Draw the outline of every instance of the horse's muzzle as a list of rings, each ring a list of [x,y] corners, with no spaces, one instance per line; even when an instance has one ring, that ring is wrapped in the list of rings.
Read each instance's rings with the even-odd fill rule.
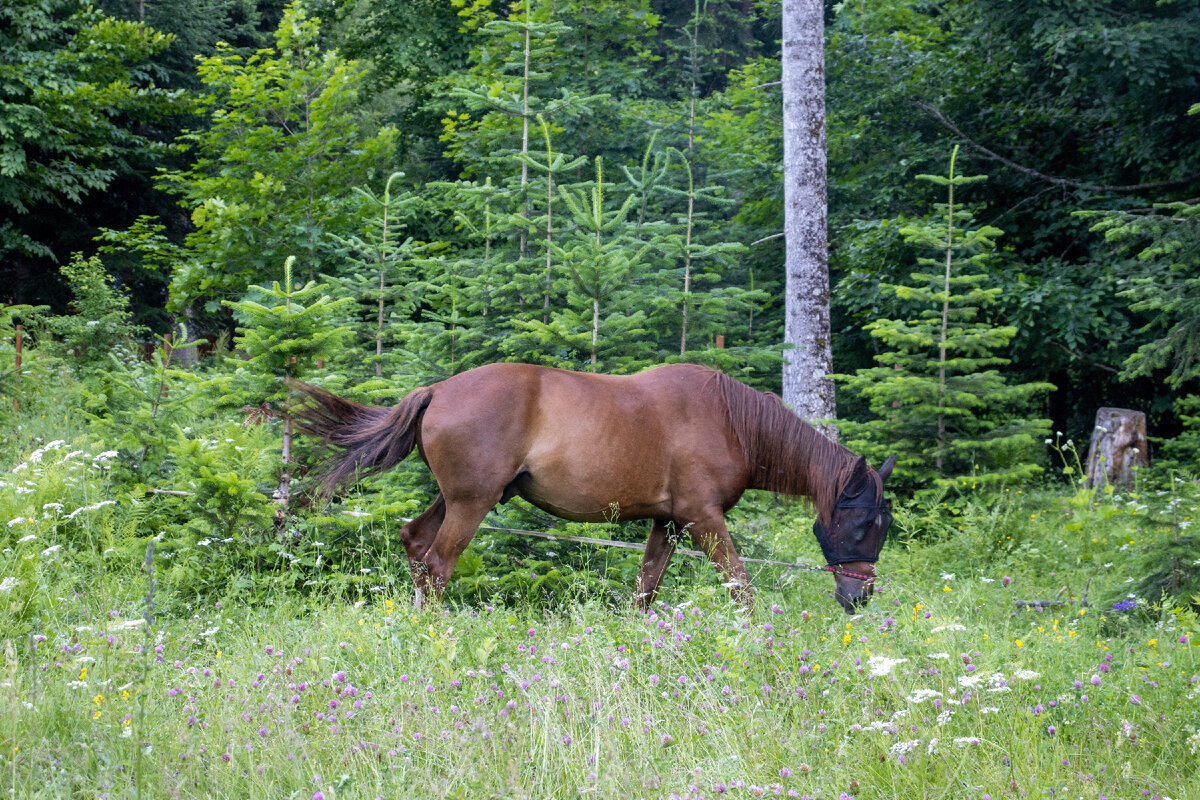
[[[835,598],[843,608],[847,614],[855,614],[865,606],[874,592],[874,579],[864,579],[835,572]],[[848,563],[845,567],[854,571],[872,575],[874,570],[863,570],[855,569]]]

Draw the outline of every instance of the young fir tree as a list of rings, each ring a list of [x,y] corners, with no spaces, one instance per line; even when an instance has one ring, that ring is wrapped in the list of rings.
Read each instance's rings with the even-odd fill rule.
[[[550,249],[567,274],[557,282],[568,297],[564,307],[549,311],[547,320],[514,320],[514,325],[528,332],[542,344],[563,353],[562,366],[585,366],[592,371],[633,372],[648,365],[649,350],[645,326],[645,311],[639,308],[635,294],[641,279],[644,257],[650,245],[638,242],[632,235],[633,224],[627,218],[637,195],[629,193],[618,207],[606,203],[602,161],[596,158],[596,182],[585,190],[560,187],[560,196],[568,210],[574,227],[561,244],[551,242]]]
[[[358,267],[343,277],[325,276],[341,295],[353,299],[353,328],[357,331],[362,364],[375,377],[356,387],[370,396],[380,394],[394,398],[394,386],[383,379],[386,364],[389,376],[395,369],[394,334],[397,324],[411,317],[417,302],[410,285],[416,278],[414,262],[419,246],[406,232],[408,219],[417,212],[421,200],[410,191],[394,184],[405,175],[396,171],[385,181],[382,194],[377,195],[368,188],[359,187],[355,190],[370,213],[360,233],[342,240],[347,250],[346,261]],[[365,377],[354,363],[344,363],[350,379]]]
[[[302,286],[293,283],[292,271],[294,259],[290,256],[284,264],[284,283],[275,282],[269,287],[254,285],[241,301],[225,301],[240,322],[235,343],[245,358],[232,360],[236,368],[229,381],[224,400],[261,408],[263,415],[279,415],[283,421],[281,467],[275,500],[284,508],[289,500],[293,468],[292,447],[294,430],[293,421],[285,410],[272,410],[272,403],[277,406],[287,399],[289,391],[284,382],[288,378],[303,378],[315,373],[320,361],[336,353],[352,336],[352,329],[336,324],[352,301],[348,298],[334,299],[325,293],[329,286],[309,281]]]
[[[1045,383],[1010,384],[997,368],[1010,362],[997,354],[1017,333],[1014,327],[992,325],[981,312],[1001,295],[1000,288],[988,288],[987,266],[1001,231],[991,226],[976,226],[970,210],[955,201],[955,188],[986,180],[986,176],[959,176],[953,171],[958,148],[951,157],[949,177],[926,175],[917,176],[947,189],[948,202],[935,204],[936,214],[900,229],[909,244],[938,256],[918,258],[918,263],[931,271],[911,272],[912,283],[879,287],[896,298],[898,308],[915,309],[915,318],[878,320],[865,327],[884,351],[875,356],[878,366],[835,377],[852,393],[865,400],[872,415],[867,421],[838,421],[846,445],[872,459],[882,459],[886,453],[899,453],[895,475],[912,489],[1003,484],[1039,475],[1039,444],[1050,428],[1050,421],[1028,416],[1033,399],[1055,387]]]
[[[394,366],[405,385],[422,385],[443,379],[461,370],[504,359],[500,346],[506,334],[507,309],[517,304],[504,287],[513,252],[504,246],[512,229],[501,220],[504,216],[495,206],[505,206],[505,192],[488,178],[483,183],[465,182],[431,184],[445,193],[444,205],[451,210],[462,245],[452,250],[440,245],[427,257],[416,261],[418,277],[405,287],[409,298],[421,311],[392,324],[397,359]]]

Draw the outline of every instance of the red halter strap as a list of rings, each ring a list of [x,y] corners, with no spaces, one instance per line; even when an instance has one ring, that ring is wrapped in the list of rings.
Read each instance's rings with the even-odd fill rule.
[[[839,565],[827,566],[818,567],[818,569],[831,572],[837,575],[843,575],[865,581],[872,582],[876,579],[876,575],[855,572],[843,569]]]

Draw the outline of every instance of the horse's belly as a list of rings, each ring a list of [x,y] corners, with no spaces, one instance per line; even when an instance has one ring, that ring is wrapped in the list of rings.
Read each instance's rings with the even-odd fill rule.
[[[671,498],[659,480],[640,485],[622,481],[603,480],[603,476],[562,472],[546,477],[527,471],[513,483],[517,493],[532,504],[558,517],[578,522],[606,522],[669,516]]]

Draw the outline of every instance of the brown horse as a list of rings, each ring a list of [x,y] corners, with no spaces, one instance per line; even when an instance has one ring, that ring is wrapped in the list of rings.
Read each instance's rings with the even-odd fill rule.
[[[470,370],[431,386],[415,389],[393,408],[369,406],[344,399],[318,387],[292,382],[306,398],[295,411],[301,427],[342,451],[330,462],[318,492],[327,494],[354,477],[392,467],[416,448],[437,481],[441,493],[427,510],[400,530],[420,604],[425,591],[439,597],[462,553],[491,508],[517,495],[556,516],[580,522],[648,518],[653,521],[634,600],[645,609],[656,594],[679,537],[685,530],[724,575],[736,599],[751,606],[754,594],[723,517],[750,488],[811,499],[819,518],[813,527],[836,580],[836,597],[849,614],[872,594],[874,567],[892,517],[882,487],[895,461],[892,455],[877,473],[844,447],[835,444],[787,409],[776,395],[762,393],[707,367],[679,363],[628,376],[588,374],[517,363],[498,363]]]

